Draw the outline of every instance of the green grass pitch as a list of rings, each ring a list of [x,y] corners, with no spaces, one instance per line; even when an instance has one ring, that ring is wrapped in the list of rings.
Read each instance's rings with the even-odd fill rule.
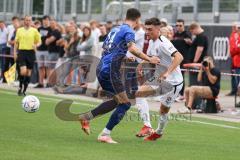
[[[91,123],[92,133],[89,137],[83,134],[77,122],[67,122],[59,120],[55,115],[54,108],[57,103],[60,99],[48,97],[41,95],[36,95],[39,97],[41,104],[40,110],[38,112],[31,114],[24,112],[21,107],[21,97],[16,96],[16,93],[8,91],[0,90],[0,160],[78,160],[142,160],[159,159],[166,160],[170,159],[175,160],[200,160],[204,159],[215,160],[239,160],[240,156],[240,124],[203,119],[192,119],[195,121],[200,121],[207,122],[207,124],[195,123],[177,120],[170,120],[166,129],[165,135],[159,140],[155,142],[145,142],[141,139],[135,137],[136,133],[143,124],[136,119],[130,120],[124,119],[119,126],[116,127],[112,134],[113,138],[120,143],[113,145],[98,143],[96,139],[99,133],[104,127],[108,119],[110,114],[95,120]],[[85,111],[96,105],[90,102],[76,101],[84,104],[73,104],[72,111],[77,113]],[[232,126],[236,128],[225,128],[220,125]],[[153,121],[153,126],[156,127],[158,121]],[[129,112],[129,116],[136,113]],[[208,123],[218,125],[208,125]]]

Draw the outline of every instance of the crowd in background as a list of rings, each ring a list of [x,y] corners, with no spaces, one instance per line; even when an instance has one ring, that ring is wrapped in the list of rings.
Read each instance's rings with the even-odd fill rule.
[[[59,23],[48,16],[44,16],[39,20],[32,21],[32,26],[38,29],[39,33],[41,34],[42,44],[36,48],[36,53],[37,61],[35,70],[38,74],[37,79],[37,84],[36,88],[53,87],[49,75],[53,74],[54,70],[62,63],[67,60],[71,61],[60,74],[64,77],[59,80],[58,85],[63,86],[67,86],[74,84],[81,86],[83,88],[87,88],[86,75],[88,71],[88,67],[85,66],[77,67],[73,57],[81,55],[94,55],[96,46],[105,41],[105,39],[113,26],[122,24],[123,20],[116,20],[115,22],[109,21],[102,23],[93,20],[88,23],[84,23],[78,24],[72,20],[63,24]],[[161,34],[165,36],[170,40],[183,56],[184,60],[181,65],[182,69],[186,63],[202,63],[205,56],[207,56],[209,43],[202,27],[197,23],[192,23],[187,29],[183,19],[178,19],[173,26],[169,25],[166,19],[162,18],[161,21]],[[7,82],[2,74],[10,68],[14,63],[13,55],[14,41],[16,30],[23,25],[23,19],[13,16],[11,24],[7,25],[4,21],[0,21],[0,54],[1,80],[3,83]],[[240,74],[240,43],[239,29],[237,23],[233,27],[233,32],[230,38],[230,45],[231,55],[233,62],[232,68],[234,72]],[[149,39],[144,30],[144,23],[135,28],[136,37],[135,37],[137,46],[145,53],[147,53]],[[189,79],[190,79],[189,84],[190,86],[198,84],[198,73],[191,73]],[[232,82],[233,86],[230,95],[235,94],[239,81],[239,77],[233,77]],[[58,88],[57,92],[66,93],[71,93],[73,88],[62,90]],[[180,101],[184,100],[184,87],[178,99],[176,100]],[[84,93],[84,89],[79,93]]]

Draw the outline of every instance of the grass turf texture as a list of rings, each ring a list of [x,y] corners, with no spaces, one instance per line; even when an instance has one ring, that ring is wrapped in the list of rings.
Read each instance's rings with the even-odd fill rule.
[[[221,127],[188,122],[186,121],[177,121],[171,120],[168,125],[164,137],[158,141],[154,142],[145,142],[135,137],[136,133],[143,124],[136,120],[131,121],[124,119],[120,125],[112,133],[113,139],[121,143],[116,145],[111,145],[99,143],[96,140],[99,133],[104,127],[110,114],[106,116],[93,121],[91,125],[93,133],[89,136],[83,134],[77,122],[65,122],[60,120],[55,116],[54,111],[55,106],[60,99],[52,99],[38,94],[41,104],[40,110],[34,114],[25,113],[21,107],[21,102],[22,98],[15,96],[15,93],[11,92],[4,93],[4,90],[0,90],[0,160],[51,160],[55,159],[62,160],[71,160],[82,159],[87,160],[100,159],[109,160],[107,159],[121,160],[126,159],[130,160],[149,159],[166,159],[190,160],[197,159],[226,160],[239,159],[240,138],[240,124],[196,118],[193,120],[200,120],[205,122],[235,126],[239,129],[229,129]],[[83,106],[79,104],[74,104],[72,108],[72,112],[82,112],[87,110],[96,104],[84,102]],[[157,121],[153,121],[153,126],[157,126]],[[130,116],[135,113],[129,113]],[[82,103],[82,101],[77,102]]]

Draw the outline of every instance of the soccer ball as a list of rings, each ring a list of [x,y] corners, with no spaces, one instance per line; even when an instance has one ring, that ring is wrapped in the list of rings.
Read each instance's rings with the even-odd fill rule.
[[[32,113],[33,113],[39,110],[40,105],[40,101],[39,100],[36,96],[28,95],[29,96],[24,97],[22,101],[22,108],[23,108],[25,112]]]

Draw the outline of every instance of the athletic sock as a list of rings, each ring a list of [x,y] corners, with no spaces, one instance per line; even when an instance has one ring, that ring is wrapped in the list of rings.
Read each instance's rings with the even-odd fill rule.
[[[24,81],[24,76],[19,75],[18,77],[19,81],[19,89],[22,90]]]
[[[25,76],[24,79],[24,86],[23,93],[25,93],[27,89],[30,82],[30,77],[29,76]]]
[[[130,108],[131,107],[131,103],[127,103],[123,104],[120,104],[112,114],[106,127],[108,130],[112,131],[115,126],[120,123],[120,122],[123,118],[126,113]]]
[[[114,100],[110,100],[105,102],[104,102],[94,109],[90,111],[79,115],[79,119],[86,120],[91,120],[95,118],[105,114],[115,109],[117,106],[118,105],[116,101]]]
[[[100,135],[103,136],[110,136],[111,132],[112,131],[106,128],[104,128]]]
[[[146,99],[147,98],[136,98],[136,104],[138,108],[139,114],[141,118],[141,119],[143,122],[145,126],[152,128],[150,120],[149,108],[148,103]]]
[[[156,133],[160,135],[163,134],[164,129],[168,121],[168,114],[161,114],[159,120],[158,127],[156,131]]]

